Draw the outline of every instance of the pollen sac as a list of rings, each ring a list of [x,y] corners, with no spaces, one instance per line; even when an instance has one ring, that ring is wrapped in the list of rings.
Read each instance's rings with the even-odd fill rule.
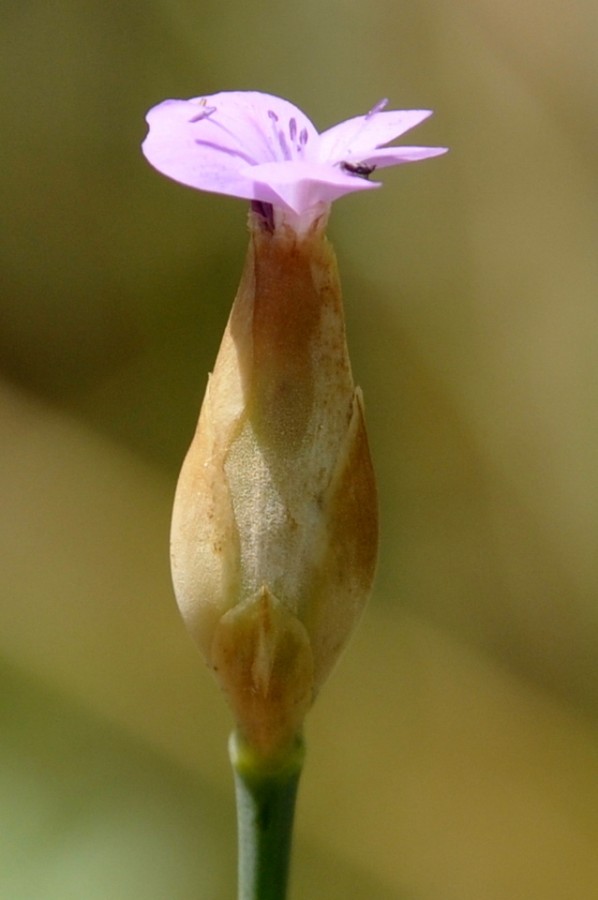
[[[300,237],[289,228],[264,229],[262,218],[252,213],[250,246],[243,276],[201,410],[198,427],[179,478],[173,515],[171,547],[174,588],[184,620],[225,692],[243,737],[266,755],[278,753],[296,737],[306,713],[346,643],[366,601],[373,579],[377,547],[377,502],[360,392],[354,388],[346,345],[342,303],[334,255],[319,223]]]

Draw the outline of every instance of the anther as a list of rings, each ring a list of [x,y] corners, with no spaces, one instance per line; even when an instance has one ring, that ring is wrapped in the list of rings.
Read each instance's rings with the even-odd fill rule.
[[[196,102],[200,107],[200,111],[196,115],[189,119],[189,123],[195,123],[210,116],[216,111],[216,107],[212,106],[211,107],[207,106],[207,102],[204,98]]]
[[[369,119],[381,111],[386,107],[388,103],[388,98],[383,98],[385,99],[380,100],[376,105],[369,110],[365,117],[367,119]]]

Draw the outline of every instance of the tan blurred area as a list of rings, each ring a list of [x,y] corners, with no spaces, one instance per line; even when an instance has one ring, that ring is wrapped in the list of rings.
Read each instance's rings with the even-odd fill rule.
[[[0,331],[0,657],[2,689],[0,896],[9,900],[218,900],[235,896],[234,807],[226,751],[229,713],[179,621],[168,577],[168,530],[173,489],[242,267],[246,239],[244,202],[194,193],[154,174],[139,154],[147,108],[164,98],[249,88],[283,95],[304,109],[321,129],[369,108],[385,95],[396,108],[430,107],[436,114],[408,142],[451,147],[447,157],[386,172],[381,190],[336,203],[330,229],[342,274],[354,371],[363,390],[380,490],[383,532],[377,585],[362,626],[307,721],[308,758],[300,793],[292,896],[297,900],[587,900],[598,895],[598,426],[597,15],[593,2],[390,2],[229,3],[154,0],[149,3],[54,0],[7,4],[0,13],[2,200]]]

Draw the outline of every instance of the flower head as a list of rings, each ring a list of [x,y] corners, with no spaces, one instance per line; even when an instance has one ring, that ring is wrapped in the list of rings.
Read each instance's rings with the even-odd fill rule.
[[[385,111],[386,101],[380,102],[364,115],[349,119],[320,133],[304,113],[288,101],[268,94],[249,92],[225,92],[188,100],[167,100],[152,108],[147,116],[149,131],[143,145],[144,156],[157,170],[179,182],[197,189],[226,194],[274,206],[290,222],[309,221],[326,211],[331,202],[348,193],[380,187],[368,178],[376,169],[429,158],[446,152],[445,147],[385,146],[431,115],[429,110]]]

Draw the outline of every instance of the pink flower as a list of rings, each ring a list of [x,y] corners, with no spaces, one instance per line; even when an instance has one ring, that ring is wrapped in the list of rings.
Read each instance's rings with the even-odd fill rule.
[[[447,152],[443,147],[385,146],[431,115],[429,110],[383,111],[387,101],[379,103],[365,115],[352,118],[319,133],[303,112],[286,100],[268,94],[249,92],[226,92],[188,100],[167,100],[152,108],[147,115],[149,131],[143,145],[143,154],[158,171],[183,184],[202,190],[231,195],[271,205],[282,213],[283,219],[296,226],[307,223],[326,212],[331,202],[348,193],[380,187],[379,183],[367,180],[376,169],[429,158]]]

